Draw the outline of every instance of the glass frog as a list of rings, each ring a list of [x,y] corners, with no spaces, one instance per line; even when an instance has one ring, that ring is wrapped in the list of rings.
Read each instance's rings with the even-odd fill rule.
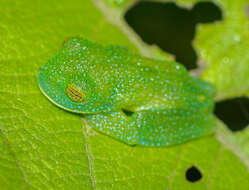
[[[39,81],[40,89],[47,98],[56,105],[65,110],[82,114],[89,125],[96,130],[120,141],[130,145],[153,146],[169,146],[178,144],[213,133],[215,128],[215,118],[212,113],[214,106],[213,98],[215,91],[214,87],[209,83],[193,77],[189,75],[187,71],[181,64],[172,61],[170,62],[143,57],[135,54],[123,47],[117,46],[105,46],[93,41],[83,39],[79,37],[73,37],[66,42],[61,50],[56,53],[41,69],[39,76]]]

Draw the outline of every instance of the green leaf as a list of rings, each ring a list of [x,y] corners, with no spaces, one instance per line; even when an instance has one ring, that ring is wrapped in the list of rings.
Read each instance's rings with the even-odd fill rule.
[[[121,24],[117,22],[110,23],[113,12],[100,1],[81,0],[61,1],[36,0],[8,1],[0,0],[1,4],[0,13],[0,40],[2,44],[0,54],[0,148],[1,152],[0,159],[0,186],[2,190],[25,189],[135,189],[249,189],[247,160],[241,157],[230,147],[226,147],[214,136],[192,141],[182,145],[169,148],[153,148],[131,147],[98,133],[89,127],[79,115],[70,113],[60,109],[50,103],[41,93],[38,86],[37,77],[41,66],[62,46],[63,40],[71,36],[79,35],[86,38],[105,43],[124,45],[135,51],[139,51],[144,54],[150,50],[141,43]],[[193,165],[202,172],[202,179],[196,183],[192,183],[186,180],[185,175],[186,170]],[[102,7],[104,14],[96,7]]]
[[[223,21],[212,24],[199,25],[195,44],[200,61],[205,63],[206,68],[203,73],[202,77],[216,85],[217,91],[217,99],[221,99],[242,96],[249,96],[249,68],[248,64],[249,60],[249,19],[246,10],[248,4],[248,0],[230,1],[219,0],[215,3],[223,9]]]
[[[118,8],[120,8],[121,6],[121,8],[126,5],[130,2],[135,1],[133,0],[103,0],[103,1],[111,6]]]

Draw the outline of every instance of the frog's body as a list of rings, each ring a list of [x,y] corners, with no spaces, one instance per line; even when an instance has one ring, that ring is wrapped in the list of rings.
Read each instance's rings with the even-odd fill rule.
[[[175,62],[168,62],[155,60],[139,56],[130,52],[124,48],[116,46],[103,46],[92,41],[82,39],[77,37],[69,39],[62,50],[50,59],[50,60],[42,69],[39,76],[40,87],[44,94],[55,104],[67,110],[74,112],[82,113],[90,126],[103,133],[129,144],[138,144],[148,146],[168,146],[185,142],[194,138],[209,134],[214,131],[215,123],[214,117],[212,114],[214,89],[210,84],[192,77],[188,73],[184,67]]]

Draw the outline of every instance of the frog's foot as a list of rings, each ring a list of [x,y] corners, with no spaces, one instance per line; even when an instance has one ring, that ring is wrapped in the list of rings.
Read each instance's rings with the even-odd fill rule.
[[[137,134],[138,131],[135,129],[137,129],[135,120],[131,116],[127,115],[128,114],[121,110],[120,111],[107,113],[95,114],[94,115],[90,114],[85,115],[85,118],[88,124],[93,128],[100,132],[112,137],[125,143],[130,145],[134,145],[138,143]]]

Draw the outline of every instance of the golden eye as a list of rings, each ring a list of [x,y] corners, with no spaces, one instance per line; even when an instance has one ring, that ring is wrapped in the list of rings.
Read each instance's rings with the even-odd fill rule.
[[[68,85],[66,89],[67,96],[73,101],[76,102],[82,102],[84,98],[84,96],[83,92],[82,92],[75,87],[71,85]]]

